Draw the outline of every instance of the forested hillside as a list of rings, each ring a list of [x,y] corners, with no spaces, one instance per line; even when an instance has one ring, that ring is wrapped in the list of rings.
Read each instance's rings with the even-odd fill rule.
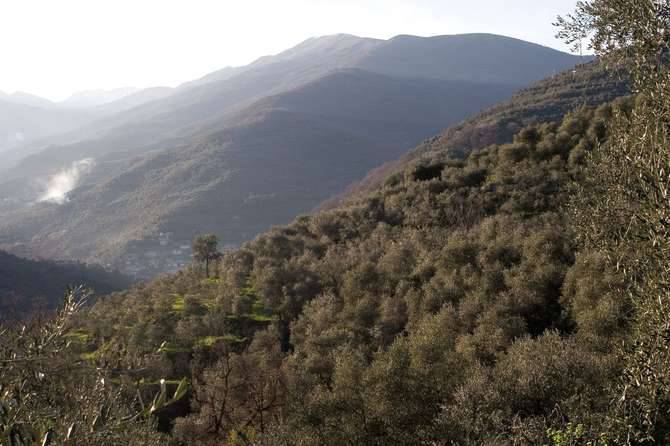
[[[28,315],[32,312],[39,311],[52,310],[62,304],[62,297],[69,286],[75,286],[84,285],[94,290],[99,294],[105,294],[124,289],[132,285],[131,279],[118,273],[111,273],[100,267],[86,265],[74,262],[62,263],[47,261],[38,261],[20,258],[10,254],[0,251],[0,319],[12,319]]]
[[[604,268],[598,252],[578,254],[561,211],[589,151],[606,138],[606,122],[612,117],[612,105],[568,114],[561,124],[538,124],[521,130],[510,144],[485,147],[462,159],[442,153],[415,163],[390,178],[376,192],[346,207],[301,218],[287,227],[275,229],[223,258],[215,278],[206,279],[198,270],[185,271],[103,300],[80,319],[89,354],[94,357],[114,351],[121,352],[121,364],[142,364],[148,379],[189,377],[194,380],[192,415],[176,420],[175,437],[185,444],[217,444],[236,435],[267,444],[429,444],[447,437],[460,444],[542,444],[549,428],[560,426],[565,417],[576,420],[597,416],[608,407],[606,387],[622,366],[611,348],[625,336],[627,302],[606,292],[620,277]]]

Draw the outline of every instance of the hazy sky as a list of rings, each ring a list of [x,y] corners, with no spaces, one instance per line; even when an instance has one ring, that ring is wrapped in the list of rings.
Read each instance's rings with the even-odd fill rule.
[[[132,86],[141,87],[160,85],[173,86],[226,66],[246,64],[263,55],[276,53],[313,36],[342,33],[386,39],[399,34],[431,35],[484,32],[508,35],[561,49],[566,48],[553,38],[555,31],[551,25],[557,15],[572,11],[577,0],[0,0],[0,90],[7,92],[20,90],[59,100],[78,90]]]

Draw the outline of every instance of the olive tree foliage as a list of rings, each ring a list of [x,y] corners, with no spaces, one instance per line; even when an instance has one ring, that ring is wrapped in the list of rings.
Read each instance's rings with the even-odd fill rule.
[[[79,358],[70,351],[72,323],[73,318],[86,303],[88,293],[80,288],[68,291],[63,306],[54,317],[46,321],[18,327],[0,327],[0,444],[9,446],[52,445],[113,445],[124,444],[155,445],[162,444],[161,436],[155,432],[140,408],[133,404],[134,398],[120,385],[115,385],[108,372]]]
[[[210,263],[220,258],[222,256],[218,251],[218,237],[213,234],[205,234],[197,237],[194,241],[192,247],[194,259],[195,261],[205,264],[206,277],[209,279]]]
[[[636,99],[632,107],[617,112],[611,122],[611,136],[607,144],[594,151],[586,173],[586,179],[573,203],[576,230],[585,247],[605,253],[610,265],[622,273],[625,279],[618,292],[629,299],[632,306],[632,337],[623,350],[626,366],[615,396],[609,427],[611,441],[616,444],[668,444],[670,439],[670,72],[668,63],[670,54],[670,0],[595,0],[578,3],[575,14],[559,20],[559,36],[574,45],[588,36],[592,49],[610,63],[624,66],[631,74]]]

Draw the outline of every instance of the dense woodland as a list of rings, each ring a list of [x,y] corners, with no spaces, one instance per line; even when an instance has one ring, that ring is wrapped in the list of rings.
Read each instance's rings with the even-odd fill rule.
[[[606,386],[622,366],[611,348],[625,335],[627,302],[605,292],[620,277],[604,268],[598,251],[578,254],[561,209],[589,151],[606,138],[606,123],[615,108],[626,108],[624,102],[569,114],[562,123],[530,126],[519,133],[512,144],[486,147],[463,159],[448,156],[422,161],[389,179],[380,191],[350,207],[301,218],[289,226],[271,231],[221,260],[216,278],[208,279],[197,269],[165,278],[106,299],[81,317],[81,329],[86,335],[91,355],[118,351],[120,364],[149,369],[147,379],[190,377],[193,381],[193,415],[176,421],[175,436],[186,444],[219,444],[233,433],[277,444],[425,444],[449,437],[458,443],[500,444],[501,439],[536,444],[544,439],[548,428],[560,427],[565,419],[579,419],[585,407],[604,412],[607,406]],[[225,385],[230,372],[237,381]],[[235,394],[237,385],[246,391]]]
[[[14,357],[2,346],[3,388],[10,389],[0,401],[0,434],[12,444],[30,444],[30,439],[65,439],[66,444],[161,444],[184,445],[605,445],[669,444],[670,438],[670,359],[668,305],[668,191],[670,74],[662,58],[667,52],[670,4],[658,1],[597,0],[581,4],[575,16],[561,21],[562,36],[573,43],[592,32],[594,49],[612,61],[629,64],[633,95],[595,107],[582,107],[566,114],[560,122],[537,123],[518,130],[512,142],[479,147],[469,153],[433,151],[407,165],[370,193],[335,209],[300,218],[286,227],[274,229],[205,268],[198,266],[110,296],[85,309],[77,292],[70,294],[65,308],[45,330],[10,332]],[[87,371],[74,384],[58,376],[65,370]],[[72,390],[97,389],[92,399]],[[60,410],[58,419],[47,414],[52,407]],[[45,387],[57,397],[44,398]],[[31,364],[27,373],[17,363]]]

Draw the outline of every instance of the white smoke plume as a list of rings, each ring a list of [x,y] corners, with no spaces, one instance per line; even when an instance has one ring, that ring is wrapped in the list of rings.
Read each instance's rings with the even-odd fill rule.
[[[46,190],[37,201],[42,202],[49,202],[62,204],[68,201],[67,194],[76,187],[81,177],[90,171],[94,165],[94,160],[91,158],[87,158],[72,163],[70,167],[65,168],[49,178],[46,186]]]

